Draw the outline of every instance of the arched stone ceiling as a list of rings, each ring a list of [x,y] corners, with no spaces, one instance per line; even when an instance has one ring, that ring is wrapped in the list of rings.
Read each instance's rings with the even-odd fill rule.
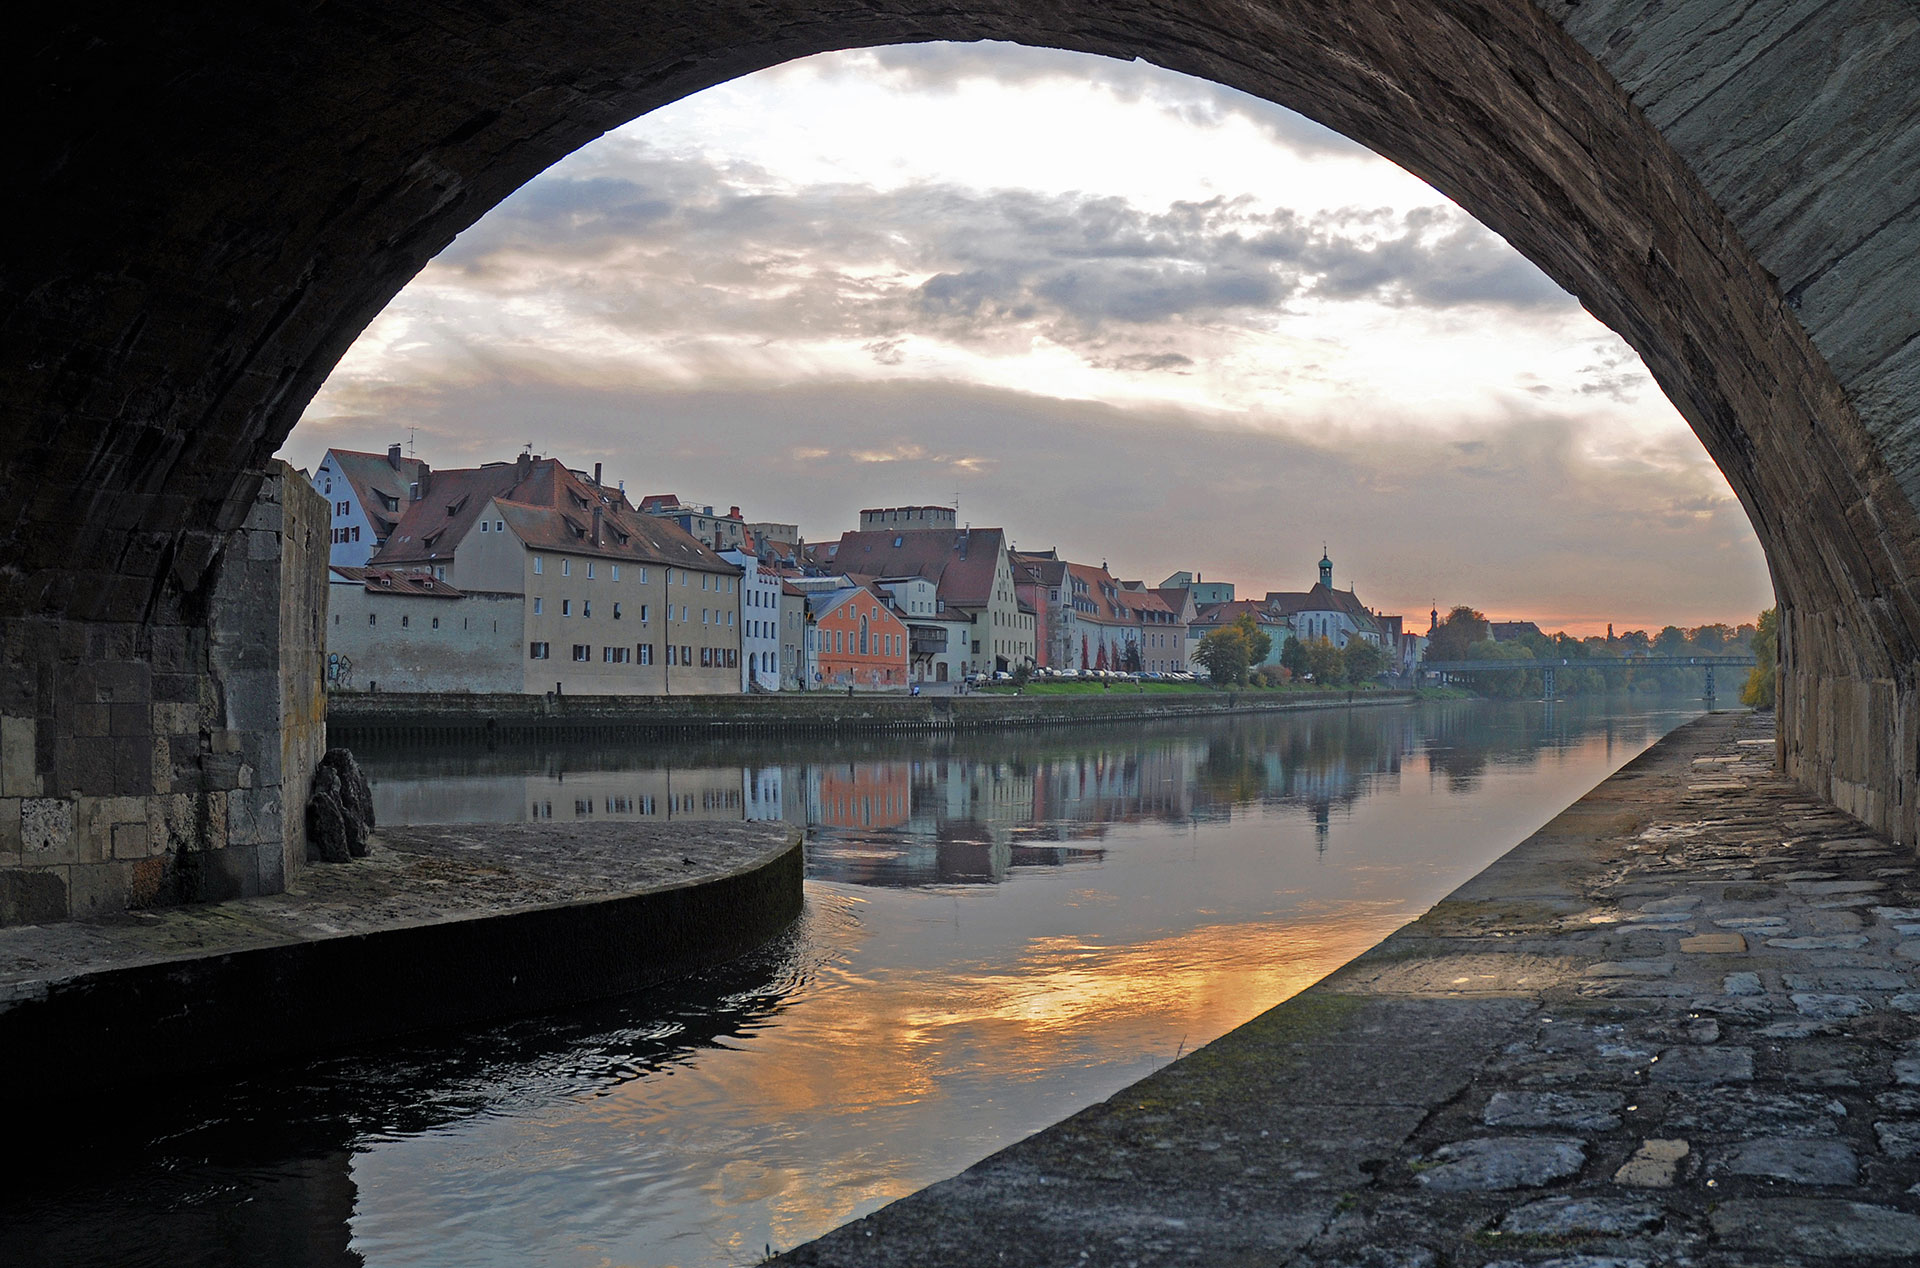
[[[1124,0],[655,0],[503,0],[387,5],[355,1],[305,5],[52,5],[21,22],[8,57],[17,224],[0,258],[0,551],[0,613],[136,620],[164,589],[194,590],[219,529],[238,522],[262,465],[357,333],[432,255],[515,188],[577,146],[654,107],[750,71],[816,51],[917,40],[994,38],[1151,61],[1280,102],[1345,132],[1427,179],[1509,240],[1635,346],[1721,466],[1753,519],[1787,610],[1789,675],[1808,688],[1788,732],[1824,735],[1802,763],[1813,782],[1873,783],[1902,806],[1920,719],[1911,677],[1920,652],[1920,250],[1920,13],[1897,0]],[[1849,709],[1881,710],[1890,741],[1879,758],[1834,756],[1875,738],[1836,738]]]

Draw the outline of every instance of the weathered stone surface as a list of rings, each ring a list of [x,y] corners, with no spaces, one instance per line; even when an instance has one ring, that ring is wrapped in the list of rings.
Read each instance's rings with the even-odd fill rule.
[[[1850,950],[1864,947],[1869,940],[1865,935],[1817,935],[1809,936],[1766,938],[1766,945],[1784,950]]]
[[[1730,996],[1754,996],[1764,994],[1764,989],[1758,974],[1751,972],[1741,972],[1728,975],[1723,979],[1723,991]]]
[[[1501,1218],[1497,1227],[1503,1233],[1525,1236],[1564,1237],[1595,1235],[1620,1236],[1657,1228],[1664,1220],[1660,1209],[1651,1203],[1627,1199],[1559,1196],[1539,1200],[1516,1208]]]
[[[1675,1183],[1678,1168],[1691,1152],[1689,1142],[1683,1139],[1658,1138],[1645,1140],[1634,1153],[1614,1174],[1615,1183],[1628,1187],[1651,1188],[1669,1188]]]
[[[1716,1136],[1803,1136],[1836,1134],[1847,1113],[1844,1103],[1831,1096],[1814,1093],[1764,1091],[1746,1087],[1709,1088],[1686,1097],[1670,1109],[1666,1120],[1668,1126]]]
[[[1619,1113],[1625,1102],[1624,1094],[1614,1092],[1517,1092],[1501,1091],[1494,1094],[1483,1114],[1483,1122],[1490,1127],[1560,1128],[1579,1131],[1608,1131],[1620,1125]]]
[[[1882,1151],[1889,1157],[1897,1159],[1909,1159],[1920,1155],[1920,1120],[1903,1121],[1884,1121],[1873,1123],[1874,1133]],[[1916,1253],[1920,1253],[1920,1247],[1916,1247]]]
[[[1650,1078],[1657,1083],[1702,1086],[1747,1082],[1753,1077],[1753,1053],[1749,1047],[1668,1048],[1662,1052],[1650,1072]]]
[[[1841,994],[1795,993],[1790,997],[1797,1010],[1803,1015],[1816,1020],[1832,1020],[1856,1017],[1867,1011],[1870,1007],[1862,997]]]
[[[1682,940],[1679,945],[1680,952],[1690,954],[1744,954],[1748,948],[1746,940],[1740,933],[1727,932],[1697,935]]]
[[[1764,1177],[1811,1185],[1852,1185],[1858,1178],[1858,1164],[1851,1147],[1837,1139],[1797,1137],[1793,1138],[1764,1138],[1746,1142],[1733,1149],[1727,1156],[1724,1169],[1728,1174]]]
[[[1434,1151],[1417,1174],[1418,1184],[1435,1191],[1498,1190],[1541,1186],[1577,1173],[1585,1161],[1585,1144],[1571,1138],[1517,1136],[1466,1140],[1445,1145]]]
[[[1840,1259],[1879,1256],[1910,1256],[1920,1244],[1920,1217],[1881,1205],[1832,1199],[1778,1197],[1765,1199],[1735,1199],[1718,1204],[1709,1213],[1714,1233],[1732,1248],[1774,1256],[1785,1254]]]
[[[1781,979],[1790,991],[1835,992],[1901,990],[1910,984],[1907,976],[1887,970],[1875,969],[1824,969],[1814,972],[1785,973]]]

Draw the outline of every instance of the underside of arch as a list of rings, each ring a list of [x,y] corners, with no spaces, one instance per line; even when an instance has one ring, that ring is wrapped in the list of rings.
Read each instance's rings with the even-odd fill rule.
[[[796,0],[527,0],[522,3],[294,6],[79,4],[38,13],[13,45],[18,195],[27,217],[0,256],[0,552],[0,613],[9,678],[0,714],[34,721],[30,781],[43,797],[103,796],[72,702],[74,656],[138,655],[159,630],[206,628],[202,608],[272,455],[350,342],[407,281],[459,232],[552,162],[629,119],[713,84],[812,52],[910,41],[998,39],[1150,61],[1282,103],[1353,137],[1426,179],[1507,239],[1634,346],[1725,473],[1757,528],[1784,609],[1782,746],[1790,770],[1876,825],[1912,841],[1919,625],[1920,323],[1913,152],[1920,126],[1920,51],[1910,8],[1895,1],[1724,6],[1621,0],[1211,0],[1155,3],[883,0],[827,8]],[[189,795],[197,758],[153,762],[147,796]],[[208,695],[199,730],[217,732]]]

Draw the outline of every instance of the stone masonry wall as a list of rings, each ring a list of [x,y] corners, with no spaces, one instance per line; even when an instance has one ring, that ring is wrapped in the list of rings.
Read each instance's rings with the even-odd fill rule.
[[[7,617],[0,625],[0,924],[39,922],[170,903],[279,891],[304,850],[301,816],[284,808],[304,805],[306,781],[325,744],[319,628],[324,612],[325,502],[283,464],[275,461],[242,528],[230,534],[202,576],[176,596],[157,599],[143,621],[109,622],[50,616]]]

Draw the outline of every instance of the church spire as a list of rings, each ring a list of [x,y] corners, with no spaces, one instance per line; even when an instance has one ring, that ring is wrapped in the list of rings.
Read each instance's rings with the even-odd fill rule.
[[[1319,563],[1319,576],[1320,584],[1331,590],[1332,586],[1333,566],[1325,544],[1323,541],[1323,556]]]

